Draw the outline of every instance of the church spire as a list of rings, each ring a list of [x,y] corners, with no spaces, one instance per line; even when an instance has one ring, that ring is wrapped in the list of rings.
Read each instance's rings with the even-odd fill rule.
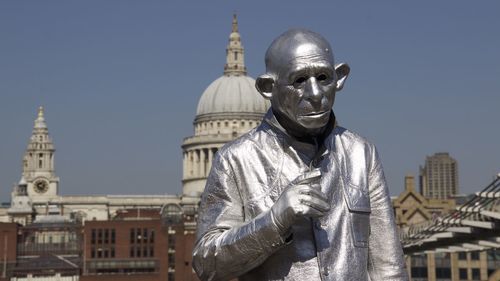
[[[232,32],[231,32],[228,45],[226,49],[227,58],[226,59],[226,63],[224,67],[224,75],[246,75],[246,68],[244,62],[244,49],[241,43],[241,39],[240,35],[238,31],[238,23],[236,14],[234,14],[232,24]]]
[[[232,32],[234,33],[238,33],[238,23],[236,14],[233,14],[232,28]]]
[[[36,120],[35,121],[35,129],[42,129],[47,128],[44,117],[44,109],[41,105],[38,110],[38,115]]]
[[[24,157],[23,174],[28,177],[32,174],[38,171],[45,171],[49,173],[54,173],[53,156],[55,151],[54,146],[50,137],[44,116],[44,108],[39,106],[37,117],[34,122],[33,132]]]

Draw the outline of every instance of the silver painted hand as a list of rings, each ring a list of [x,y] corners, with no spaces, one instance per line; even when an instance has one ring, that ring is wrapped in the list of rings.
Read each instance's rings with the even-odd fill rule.
[[[326,214],[330,209],[330,207],[325,194],[320,190],[319,179],[321,175],[318,170],[314,170],[296,178],[282,193],[271,209],[274,220],[282,233],[285,233],[293,224],[298,217],[320,217]]]

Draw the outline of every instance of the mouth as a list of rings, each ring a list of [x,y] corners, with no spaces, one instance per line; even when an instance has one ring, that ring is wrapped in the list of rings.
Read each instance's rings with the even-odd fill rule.
[[[313,112],[305,114],[301,114],[300,117],[307,118],[319,118],[324,117],[324,116],[329,114],[330,112],[328,109],[327,111],[323,111]]]

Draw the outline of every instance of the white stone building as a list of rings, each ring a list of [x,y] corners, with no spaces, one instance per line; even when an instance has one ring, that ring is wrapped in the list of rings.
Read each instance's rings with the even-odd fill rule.
[[[258,125],[271,104],[259,94],[255,87],[255,80],[247,75],[244,60],[244,49],[241,42],[236,16],[233,16],[232,31],[226,51],[227,57],[223,75],[210,84],[200,98],[194,122],[194,136],[185,138],[182,145],[183,153],[183,202],[192,202],[198,198],[204,188],[214,155],[220,147]]]
[[[183,156],[183,195],[113,195],[81,196],[59,196],[59,179],[55,171],[55,148],[48,131],[43,108],[39,108],[32,135],[23,158],[23,169],[20,181],[13,189],[10,206],[0,206],[0,222],[18,222],[24,225],[51,217],[57,217],[61,220],[108,220],[114,217],[120,209],[136,209],[161,208],[170,203],[184,208],[191,207],[195,210],[205,183],[214,155],[221,146],[251,129],[259,124],[269,105],[254,88],[255,80],[246,75],[246,68],[244,64],[244,51],[241,41],[236,16],[234,16],[227,52],[227,58],[223,75],[208,86],[200,98],[194,123],[194,135],[185,139],[182,144]]]

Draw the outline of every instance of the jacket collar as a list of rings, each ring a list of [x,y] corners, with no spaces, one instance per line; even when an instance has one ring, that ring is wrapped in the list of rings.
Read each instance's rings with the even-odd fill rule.
[[[284,139],[285,142],[294,147],[298,150],[303,152],[308,151],[314,151],[314,155],[310,164],[311,168],[317,165],[318,161],[325,155],[329,152],[329,147],[326,143],[329,135],[331,135],[337,124],[335,116],[332,110],[330,118],[325,131],[321,135],[314,139],[316,143],[311,143],[295,137],[288,133],[279,122],[276,118],[271,107],[264,117],[264,123],[268,124],[269,131],[280,138]],[[312,155],[306,152],[311,157]]]

